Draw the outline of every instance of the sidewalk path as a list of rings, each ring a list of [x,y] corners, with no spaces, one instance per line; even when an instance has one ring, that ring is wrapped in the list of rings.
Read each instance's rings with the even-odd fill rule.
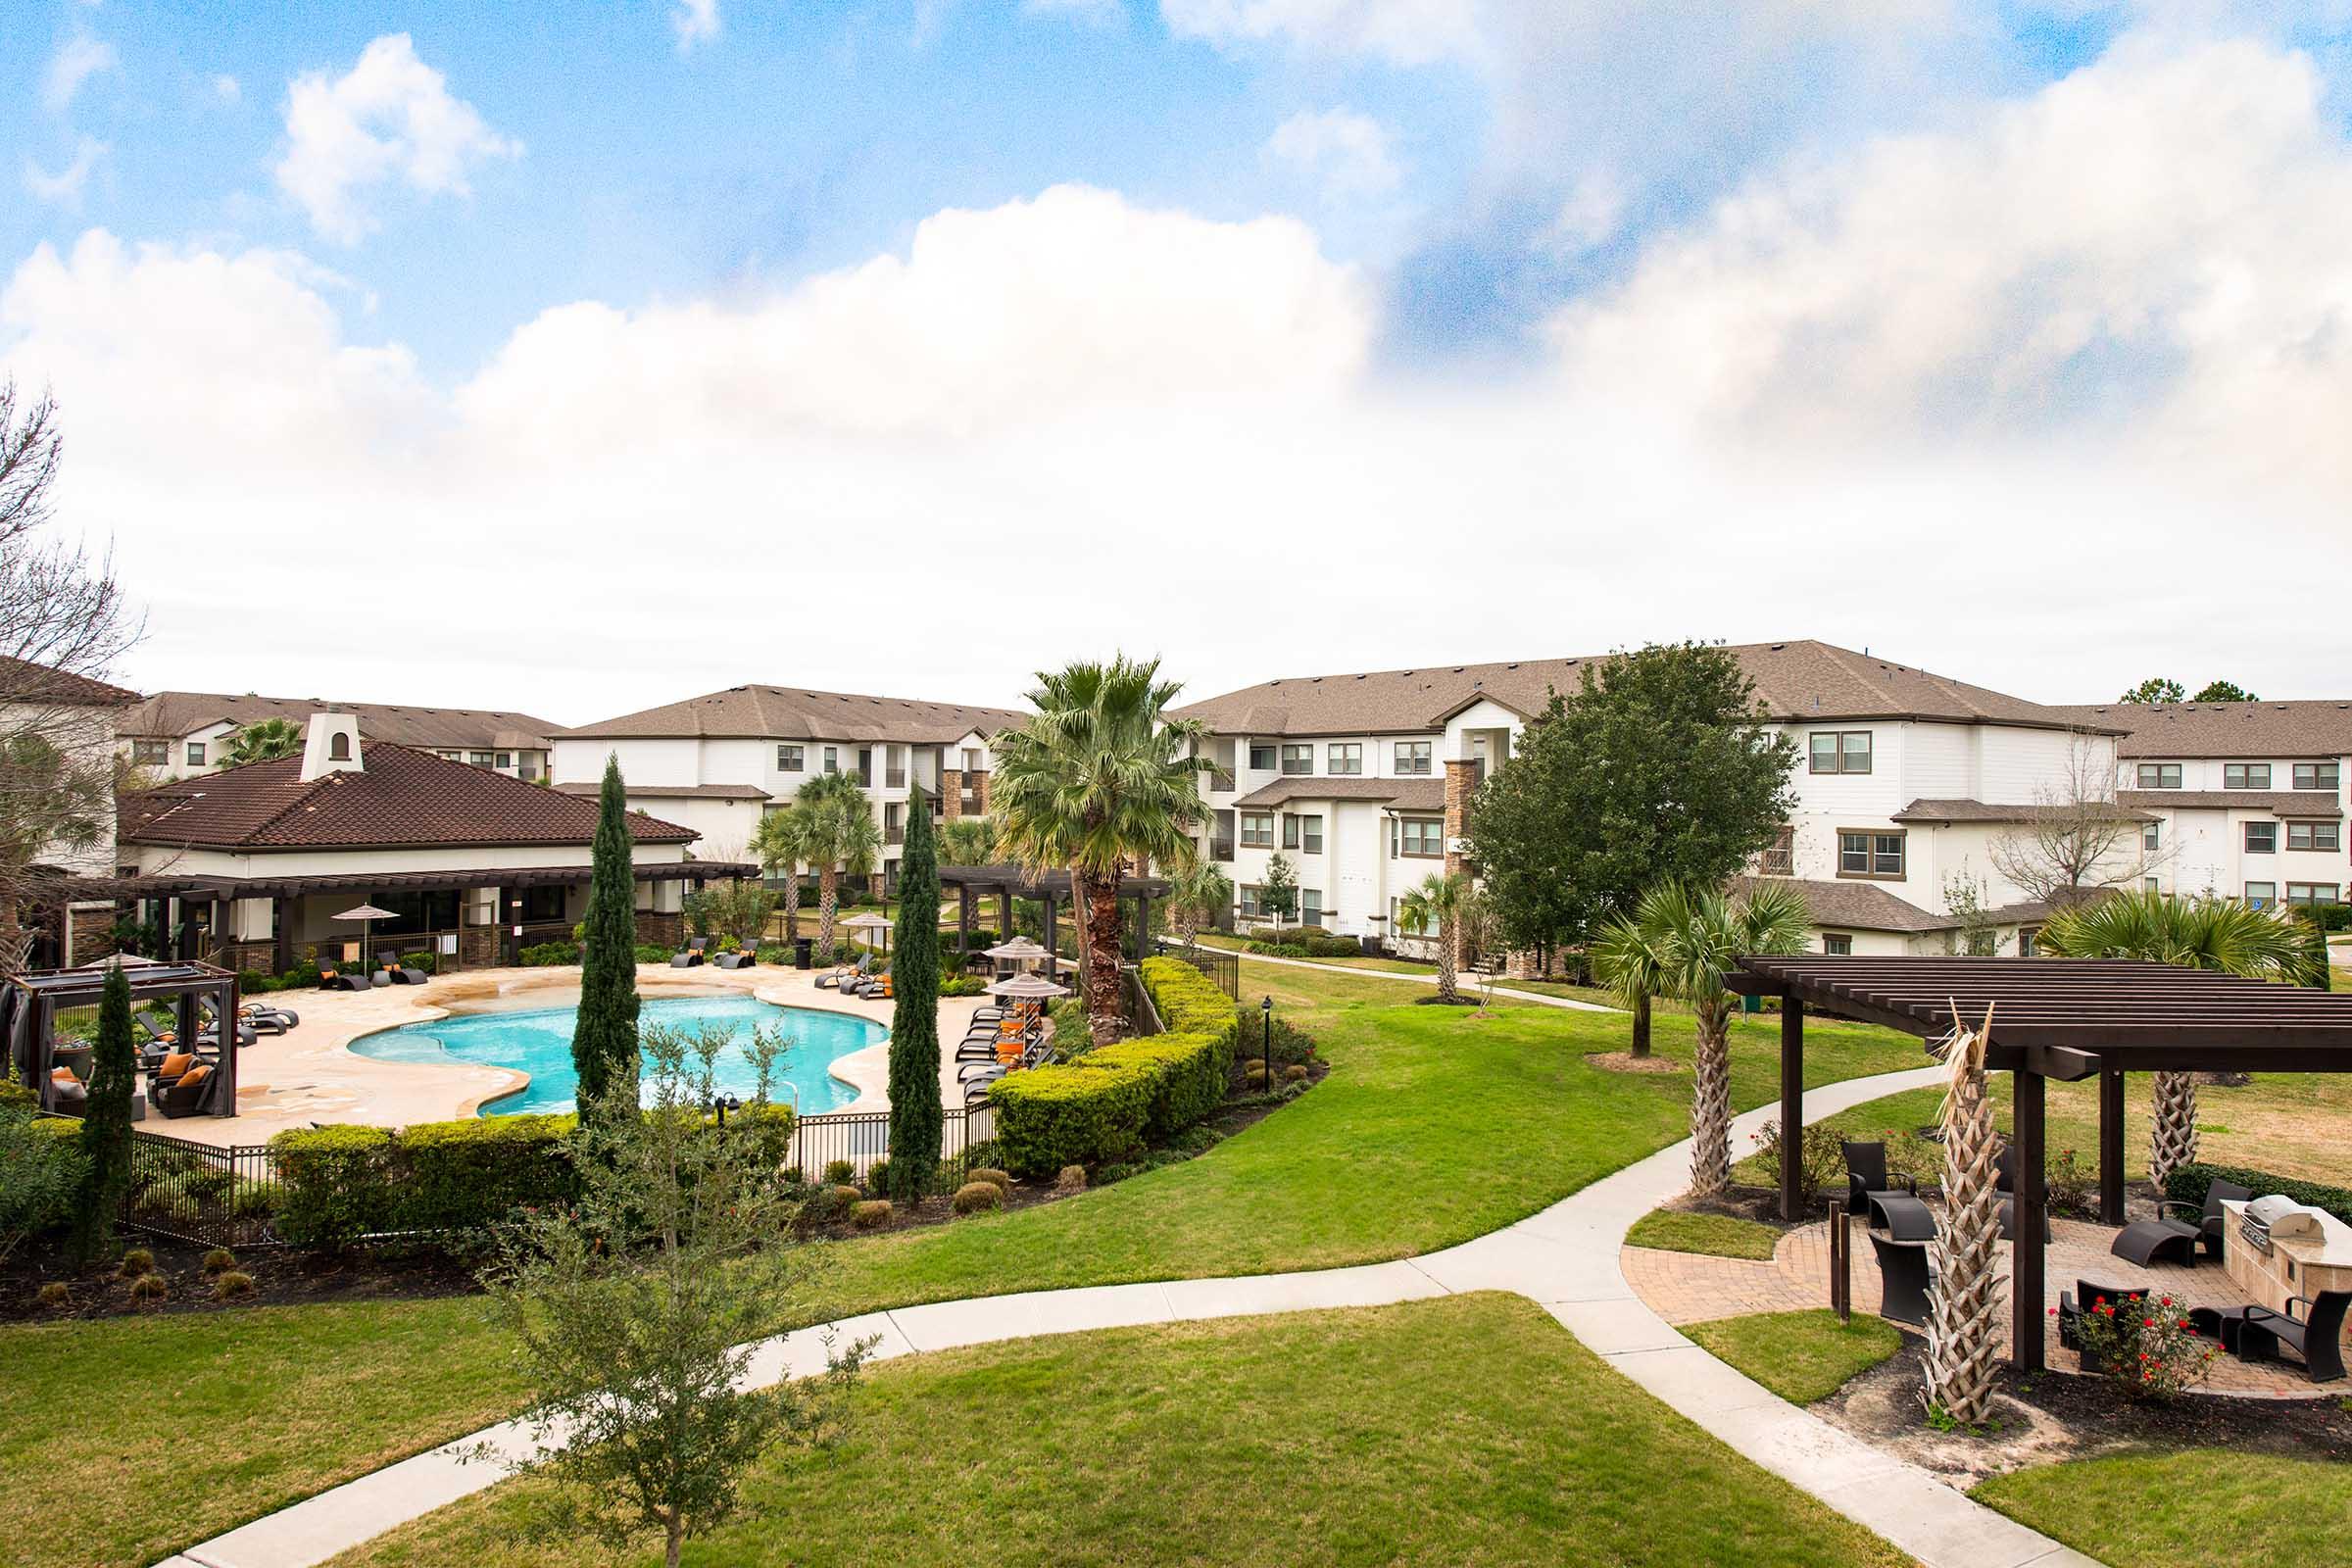
[[[1240,952],[1229,949],[1207,949],[1214,952],[1230,953],[1250,963],[1293,967],[1352,976],[1366,976],[1434,987],[1437,983],[1434,975],[1361,967]],[[1495,997],[1573,1010],[1612,1012],[1623,1010],[1602,1004],[1542,993],[1524,991],[1497,984],[1493,993]],[[1466,994],[1476,994],[1482,987],[1476,977],[1465,972],[1457,986]]]
[[[1479,1289],[1529,1296],[1616,1369],[1738,1451],[1936,1568],[2098,1568],[2092,1560],[1984,1506],[1916,1466],[1894,1459],[1766,1390],[1686,1339],[1637,1298],[1618,1267],[1623,1237],[1635,1220],[1687,1186],[1687,1142],[1627,1166],[1525,1220],[1468,1243],[1417,1258],[1323,1271],[1071,1289],[935,1303],[864,1315],[830,1326],[841,1341],[879,1336],[875,1359],[1042,1335],[1245,1315],[1376,1305]],[[485,1446],[512,1458],[529,1452],[529,1435],[510,1422],[390,1466],[188,1549],[164,1568],[305,1568],[491,1485],[507,1472],[498,1462],[461,1463],[459,1454]],[[755,1386],[823,1370],[825,1330],[810,1328],[760,1343],[748,1375]],[[1925,1068],[1824,1086],[1805,1095],[1809,1120],[1940,1079],[1940,1068]],[[1778,1106],[1768,1104],[1736,1119],[1733,1149],[1743,1156]]]

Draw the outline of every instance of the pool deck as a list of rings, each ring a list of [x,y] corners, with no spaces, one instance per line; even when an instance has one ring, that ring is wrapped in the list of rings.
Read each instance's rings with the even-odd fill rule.
[[[510,998],[525,1003],[534,994],[577,991],[577,968],[514,968],[466,972],[413,987],[385,987],[363,993],[290,991],[265,999],[298,1012],[302,1023],[284,1036],[265,1036],[239,1052],[238,1113],[232,1117],[195,1116],[167,1120],[150,1112],[141,1130],[213,1145],[259,1145],[280,1130],[325,1122],[393,1126],[472,1115],[484,1101],[510,1092],[528,1079],[521,1072],[480,1065],[397,1062],[365,1057],[347,1049],[352,1041],[387,1028],[447,1016],[453,1004]],[[738,971],[639,965],[638,988],[644,998],[745,992],[778,1005],[849,1013],[889,1027],[893,1004],[849,998],[814,987],[814,973],[768,967]],[[858,1093],[850,1109],[887,1109],[887,1041],[835,1061],[833,1074]],[[986,998],[948,998],[940,1006],[942,1103],[960,1104],[952,1056],[971,1014]]]

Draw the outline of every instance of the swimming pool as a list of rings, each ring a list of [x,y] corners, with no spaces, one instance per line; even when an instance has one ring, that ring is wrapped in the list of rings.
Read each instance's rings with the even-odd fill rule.
[[[741,1048],[757,1024],[782,1025],[790,1043],[775,1066],[770,1098],[810,1114],[842,1107],[857,1092],[828,1074],[831,1061],[880,1041],[888,1031],[871,1021],[840,1013],[776,1005],[739,995],[684,998],[648,998],[641,1004],[640,1026],[660,1024],[691,1033],[711,1022],[729,1026],[737,1048],[721,1054],[715,1066],[718,1090],[749,1100],[756,1088],[756,1073]],[[531,1075],[527,1088],[483,1103],[479,1115],[559,1112],[576,1108],[576,1077],[570,1054],[576,1005],[487,1011],[405,1025],[351,1042],[353,1053],[379,1060],[485,1064],[517,1069]]]

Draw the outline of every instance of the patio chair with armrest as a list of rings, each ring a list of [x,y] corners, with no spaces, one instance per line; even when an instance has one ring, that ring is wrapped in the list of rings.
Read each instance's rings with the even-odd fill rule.
[[[167,1118],[177,1118],[201,1114],[209,1109],[220,1080],[211,1063],[199,1062],[151,1098],[158,1110]]]
[[[1887,1224],[1879,1200],[1895,1195],[1917,1200],[1917,1182],[1908,1175],[1895,1180],[1888,1176],[1885,1142],[1840,1142],[1848,1173],[1848,1211],[1865,1214],[1866,1223],[1875,1227]]]
[[[1867,1232],[1874,1249],[1882,1281],[1881,1317],[1924,1328],[1929,1311],[1933,1273],[1929,1259],[1927,1243],[1897,1241],[1874,1232]]]
[[[2352,1304],[2352,1291],[2323,1291],[2315,1297],[2289,1297],[2284,1314],[2261,1305],[2247,1306],[2238,1330],[2237,1354],[2248,1361],[2274,1358],[2281,1345],[2292,1349],[2300,1356],[2310,1381],[2317,1383],[2335,1381],[2347,1376],[2340,1346],[2348,1304]],[[2304,1310],[2300,1319],[2294,1315],[2298,1305]]]
[[[2061,1291],[2057,1314],[2060,1347],[2078,1351],[2082,1371],[2089,1372],[2099,1371],[2103,1364],[2098,1356],[2084,1347],[2079,1330],[2084,1314],[2097,1308],[2101,1303],[2118,1304],[2130,1300],[2145,1298],[2146,1289],[2137,1287],[2128,1288],[2106,1286],[2079,1278],[2072,1292]]]
[[[2158,1201],[2159,1217],[2165,1217],[2167,1211],[2178,1211],[2196,1216],[2194,1222],[2198,1243],[2209,1256],[2218,1259],[2222,1256],[2226,1213],[2221,1204],[2226,1200],[2250,1201],[2255,1196],[2250,1189],[2217,1178],[2210,1185],[2202,1205],[2169,1200]],[[2192,1222],[2167,1219],[2170,1224],[2187,1224]]]

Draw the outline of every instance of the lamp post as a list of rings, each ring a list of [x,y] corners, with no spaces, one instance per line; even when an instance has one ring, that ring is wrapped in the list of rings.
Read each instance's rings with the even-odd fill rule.
[[[1261,999],[1261,1046],[1263,1060],[1263,1080],[1265,1089],[1270,1092],[1272,1088],[1270,1032],[1273,1004],[1270,994]]]

